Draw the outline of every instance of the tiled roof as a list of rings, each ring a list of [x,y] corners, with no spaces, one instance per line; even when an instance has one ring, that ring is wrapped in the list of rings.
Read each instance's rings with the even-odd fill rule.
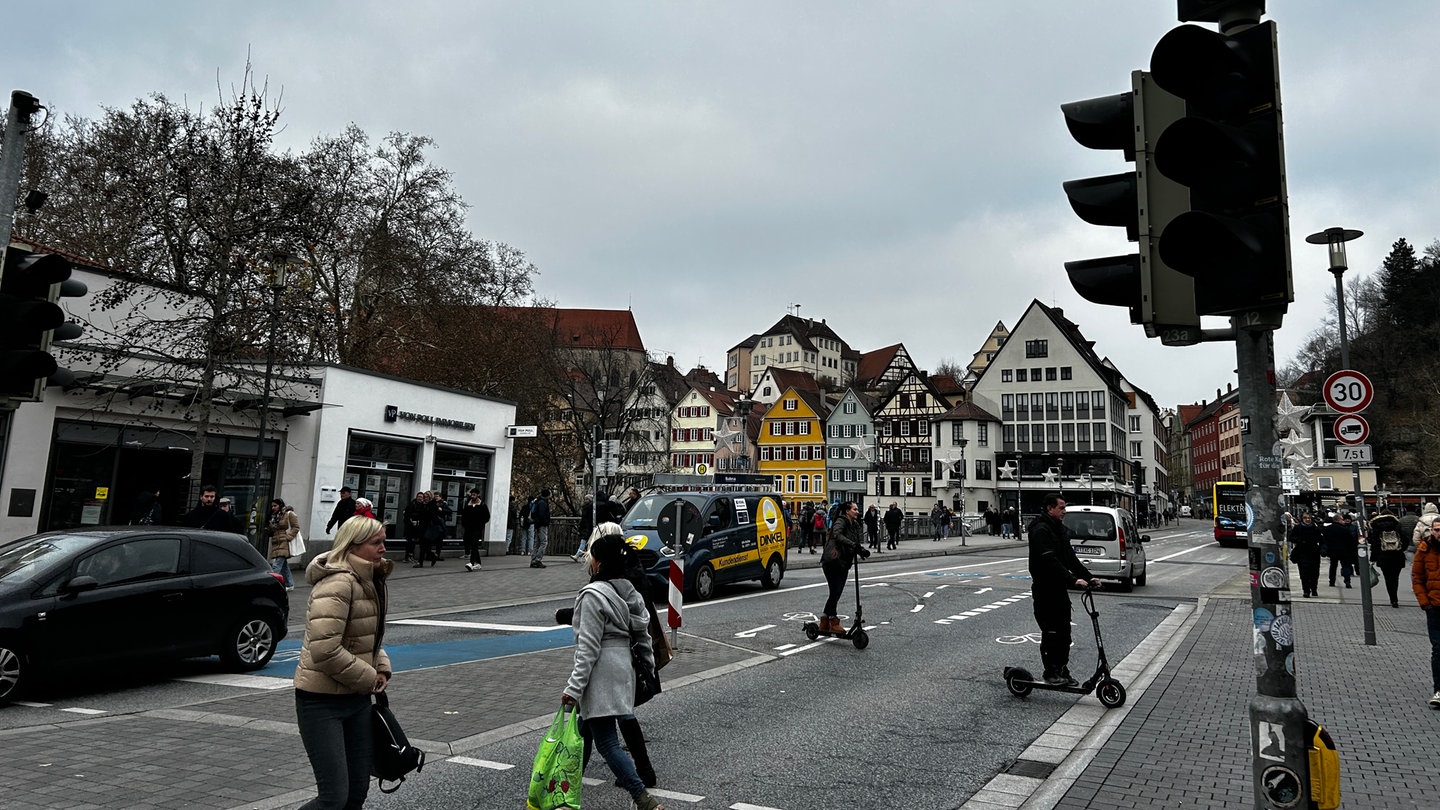
[[[493,311],[497,317],[532,317],[540,319],[551,328],[557,347],[580,349],[597,349],[644,352],[645,348],[631,310],[616,310],[528,307],[496,307]]]
[[[860,354],[855,376],[856,381],[867,381],[879,377],[890,365],[903,346],[902,342]]]

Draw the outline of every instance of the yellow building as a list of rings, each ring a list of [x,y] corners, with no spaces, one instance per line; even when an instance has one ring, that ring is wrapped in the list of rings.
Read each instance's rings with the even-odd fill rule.
[[[797,510],[799,504],[806,502],[826,503],[828,494],[826,488],[825,444],[820,399],[816,393],[799,390],[793,386],[786,389],[764,414],[757,443],[759,455],[757,469],[759,473],[772,476],[775,490],[781,493],[791,510]]]

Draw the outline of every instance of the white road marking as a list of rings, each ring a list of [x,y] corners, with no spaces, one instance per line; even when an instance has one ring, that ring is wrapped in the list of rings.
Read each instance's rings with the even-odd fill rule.
[[[925,608],[925,604],[917,604],[912,608],[911,613],[917,613]]]
[[[107,710],[81,708],[77,707],[60,709],[60,711],[85,715],[98,715],[107,713]]]
[[[389,622],[386,624],[443,627],[466,629],[491,630],[510,632],[544,632],[566,627],[566,625],[558,625],[536,626],[493,623],[422,619],[403,619]]]
[[[1207,545],[1198,546],[1187,549],[1159,558],[1146,561],[1149,562],[1163,562],[1183,555],[1213,547],[1212,543]]]
[[[267,690],[275,690],[293,687],[293,679],[269,676],[236,674],[232,673],[217,673],[204,675],[181,677],[174,680],[244,688]]]
[[[740,638],[753,638],[761,631],[775,627],[773,624],[768,624],[753,629],[736,633],[733,637]]]
[[[651,788],[646,791],[655,796],[663,798],[692,803],[703,801],[705,797],[701,795],[691,794],[657,788]]]
[[[787,650],[796,646],[795,644],[791,643],[789,644],[785,644],[772,648],[773,650],[778,651],[782,651]]]
[[[745,803],[736,803],[729,806],[729,810],[780,810],[780,808],[776,808]]]
[[[47,703],[24,701],[14,701],[13,704],[23,706],[35,708],[47,708],[52,706],[54,704]]]
[[[994,589],[990,587],[984,587],[973,592],[977,595],[989,592]]]
[[[485,768],[500,771],[510,770],[516,767],[512,764],[472,758],[463,756],[453,756],[444,761],[453,763]]]

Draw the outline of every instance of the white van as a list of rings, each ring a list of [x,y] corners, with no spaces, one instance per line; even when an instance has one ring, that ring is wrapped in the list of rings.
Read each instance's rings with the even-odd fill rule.
[[[1119,580],[1122,591],[1129,591],[1136,585],[1145,586],[1147,578],[1147,560],[1144,544],[1150,540],[1150,536],[1140,534],[1130,513],[1126,510],[1108,507],[1069,504],[1063,521],[1070,533],[1072,549],[1083,564],[1098,579]]]

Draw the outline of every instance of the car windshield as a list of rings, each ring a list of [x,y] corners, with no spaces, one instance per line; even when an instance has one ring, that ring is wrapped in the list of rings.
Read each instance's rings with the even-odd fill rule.
[[[23,581],[41,577],[53,570],[68,563],[74,551],[84,548],[94,542],[92,537],[81,535],[44,535],[19,540],[0,546],[0,582]]]
[[[625,516],[624,527],[628,529],[652,529],[657,527],[662,512],[668,511],[673,514],[674,510],[674,502],[678,497],[690,505],[686,510],[686,514],[698,514],[698,510],[705,500],[699,496],[653,495],[641,498]]]

